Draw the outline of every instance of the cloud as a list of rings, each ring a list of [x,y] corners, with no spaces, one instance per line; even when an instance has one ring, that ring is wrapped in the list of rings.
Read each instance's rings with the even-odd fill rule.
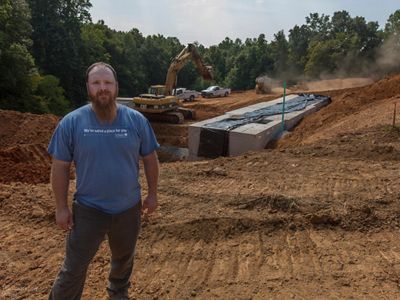
[[[94,0],[91,12],[94,22],[102,18],[112,29],[125,31],[136,28],[145,35],[158,34],[177,37],[184,44],[195,41],[207,46],[220,43],[225,37],[244,39],[258,37],[259,34],[264,33],[268,40],[272,40],[274,34],[280,30],[284,29],[286,34],[295,25],[301,25],[305,23],[305,17],[314,12],[332,15],[334,11],[347,10],[354,16],[358,15],[365,16],[368,21],[384,20],[397,9],[396,1],[384,0],[377,2],[373,0],[365,0],[361,6],[359,1],[338,0],[334,1],[328,0],[309,0],[305,1],[285,0],[159,0],[152,1],[143,0]],[[366,9],[373,15],[369,19]]]
[[[208,44],[218,41],[220,41],[226,36],[222,36],[231,30],[235,20],[226,8],[230,5],[230,0],[219,0],[217,1],[207,0],[183,1],[175,0],[169,2],[170,4],[168,11],[170,20],[174,20],[174,29],[180,33],[180,38],[184,44],[185,43],[196,41]]]

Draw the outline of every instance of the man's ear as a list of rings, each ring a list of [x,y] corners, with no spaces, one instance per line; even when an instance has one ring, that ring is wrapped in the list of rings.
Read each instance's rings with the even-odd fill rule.
[[[89,89],[88,82],[86,82],[86,86],[88,97],[89,95]]]
[[[119,91],[119,85],[117,80],[116,85],[116,97],[118,97]]]

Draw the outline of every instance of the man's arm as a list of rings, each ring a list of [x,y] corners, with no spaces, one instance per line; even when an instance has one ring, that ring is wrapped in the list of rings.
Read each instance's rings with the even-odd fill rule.
[[[143,201],[142,211],[147,211],[150,215],[150,213],[154,212],[157,207],[157,190],[159,171],[159,167],[157,155],[156,151],[154,151],[148,155],[143,157],[145,175],[146,177],[148,188],[148,193],[147,197]]]
[[[58,160],[53,158],[51,172],[51,181],[52,189],[54,194],[56,205],[56,222],[62,229],[66,230],[70,230],[73,226],[72,215],[71,211],[68,206],[68,194],[70,169],[71,163]]]

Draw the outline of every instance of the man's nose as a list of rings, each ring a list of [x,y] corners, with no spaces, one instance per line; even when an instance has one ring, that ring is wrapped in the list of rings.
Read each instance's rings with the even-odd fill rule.
[[[108,89],[107,86],[107,84],[103,82],[101,84],[100,82],[100,87],[101,91],[104,91]]]

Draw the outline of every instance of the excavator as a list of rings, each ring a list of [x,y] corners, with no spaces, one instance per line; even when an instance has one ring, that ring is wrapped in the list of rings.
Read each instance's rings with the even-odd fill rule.
[[[195,111],[183,108],[180,103],[180,99],[173,95],[174,88],[176,88],[177,74],[185,65],[190,59],[194,62],[197,70],[205,80],[212,80],[213,76],[212,67],[204,64],[194,45],[195,44],[188,44],[172,61],[169,67],[166,78],[165,85],[151,85],[147,94],[142,94],[129,100],[128,104],[126,98],[120,98],[121,103],[125,100],[125,104],[141,112],[151,121],[158,121],[179,124],[183,123],[185,119],[193,119],[195,116]]]

